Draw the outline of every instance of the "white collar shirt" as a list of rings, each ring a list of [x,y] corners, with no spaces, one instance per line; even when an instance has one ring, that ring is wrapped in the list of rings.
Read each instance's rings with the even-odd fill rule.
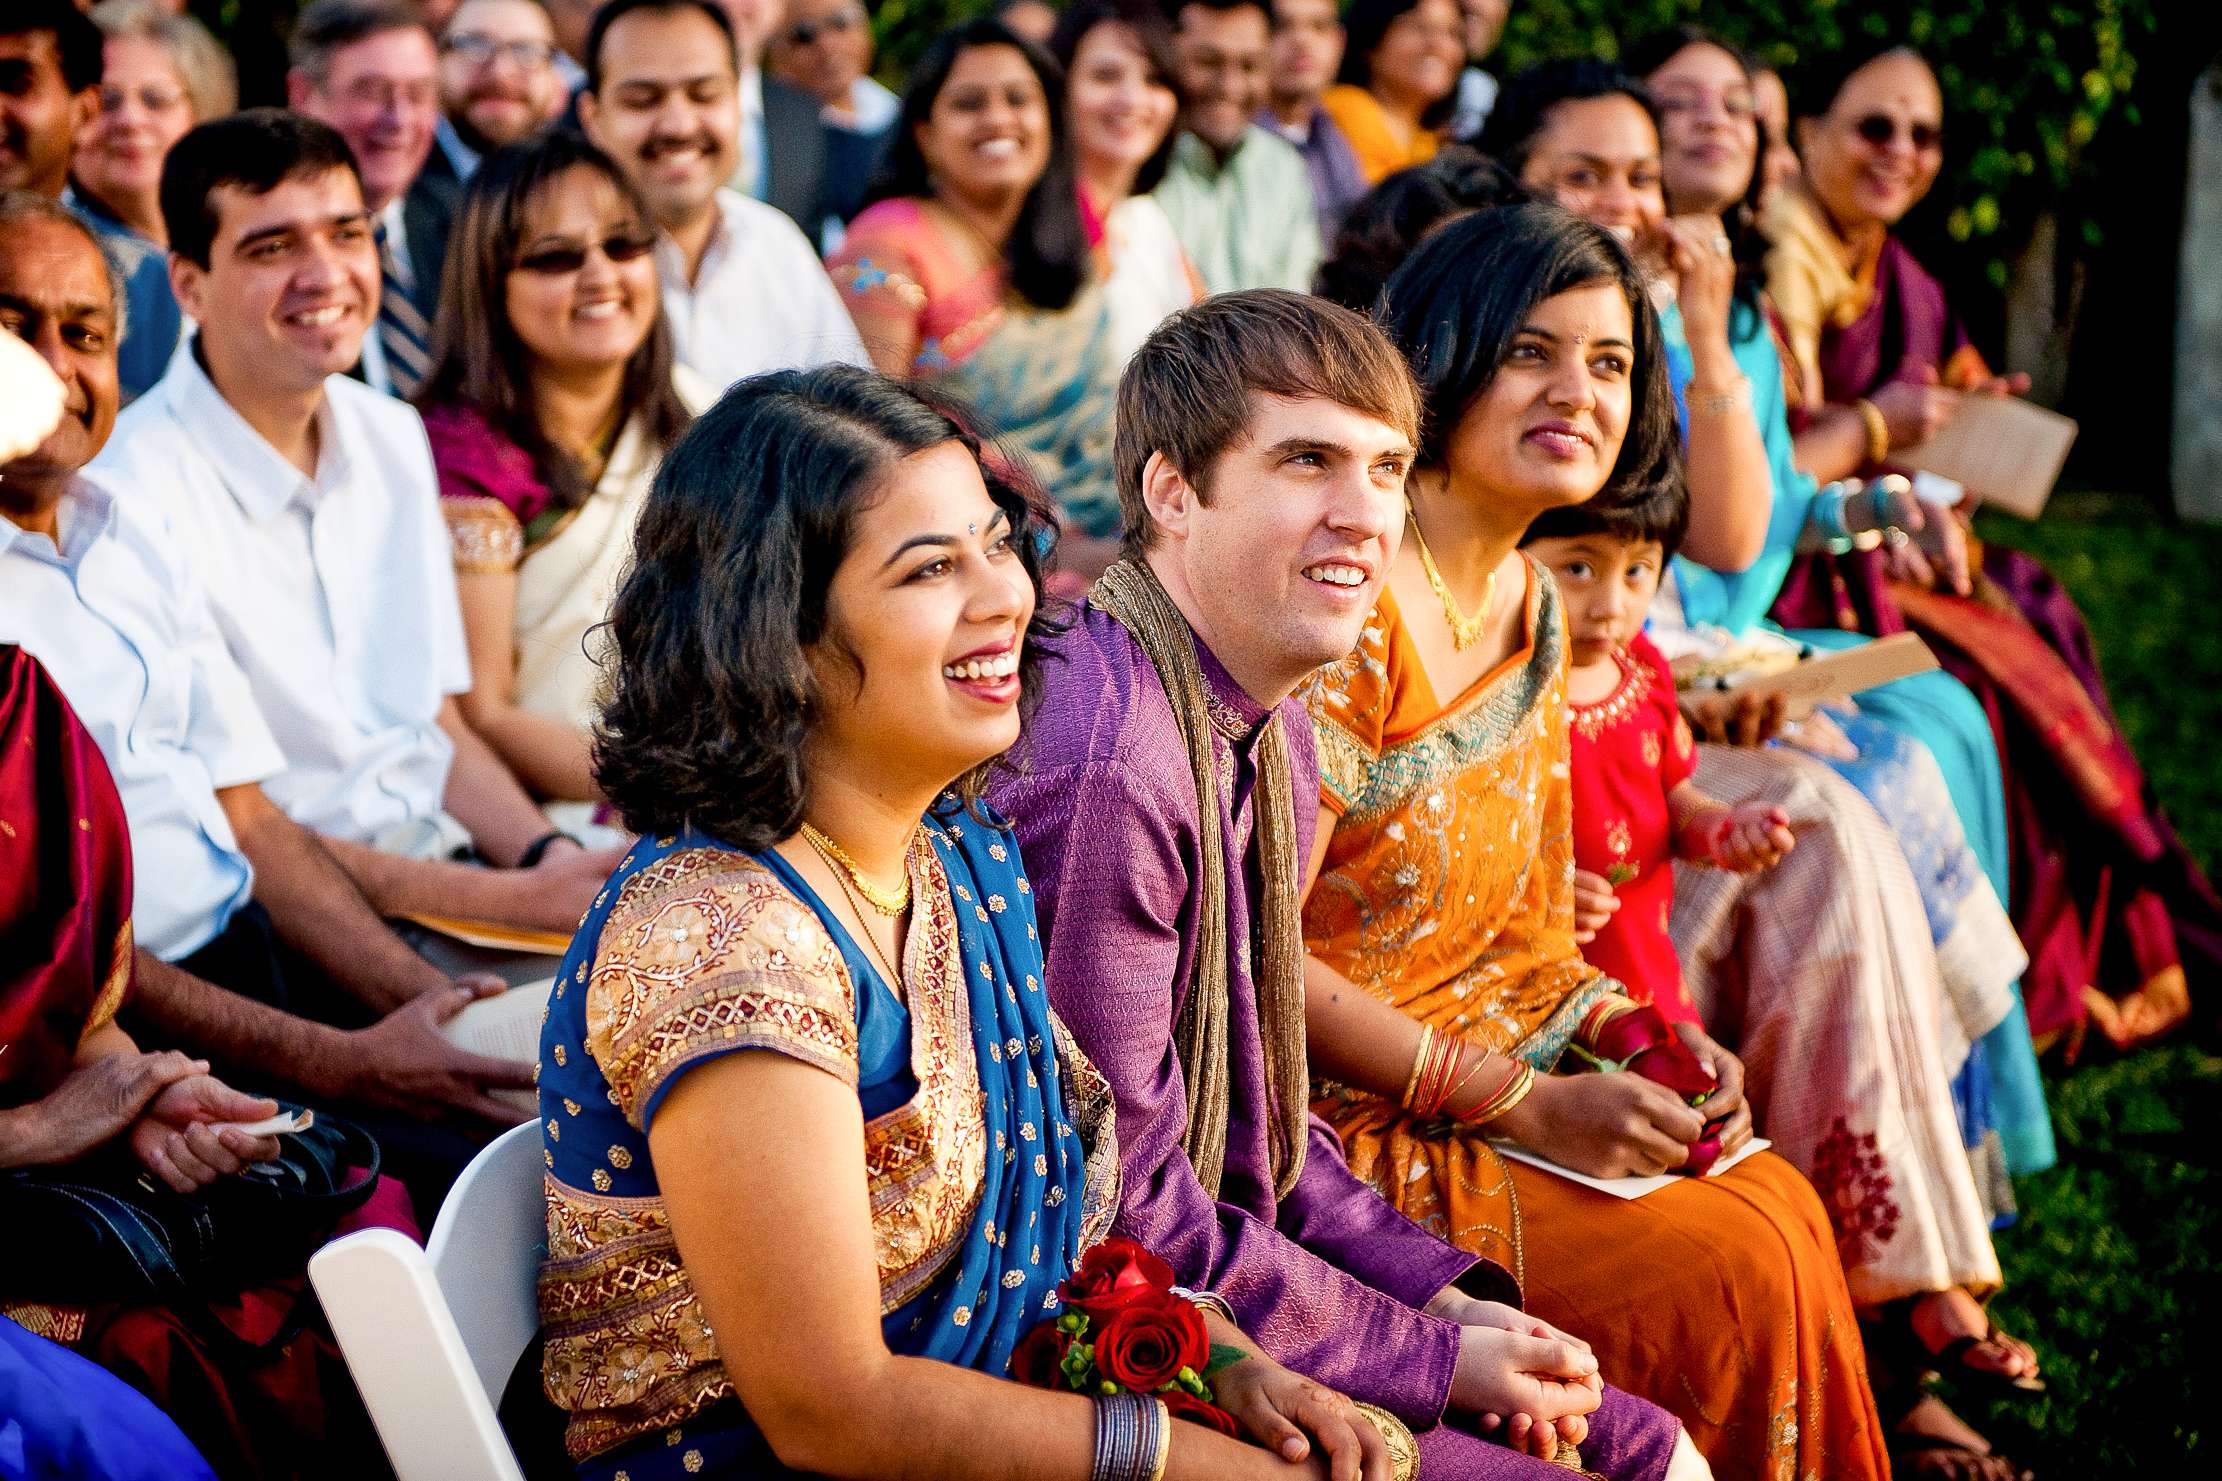
[[[216,797],[217,789],[267,780],[283,761],[210,615],[202,591],[175,558],[176,544],[143,490],[112,493],[80,479],[62,497],[59,543],[0,518],[0,642],[14,643],[38,659],[63,692],[103,755],[126,812],[135,877],[134,926],[137,943],[168,961],[188,956],[218,934],[251,895],[252,870]]]
[[[683,253],[668,235],[659,238],[657,258],[666,314],[675,335],[677,358],[719,394],[743,377],[767,371],[839,362],[870,368],[870,362],[854,323],[818,257],[800,230],[780,210],[722,188],[715,197],[719,215],[695,280],[689,285]]]
[[[453,747],[437,721],[445,697],[468,690],[470,677],[448,540],[424,427],[413,408],[339,375],[328,378],[318,420],[320,454],[316,478],[305,478],[224,399],[194,355],[183,355],[161,382],[127,410],[89,476],[123,496],[159,497],[209,601],[218,627],[284,757],[285,769],[265,787],[274,801],[304,827],[363,843],[440,816]]]

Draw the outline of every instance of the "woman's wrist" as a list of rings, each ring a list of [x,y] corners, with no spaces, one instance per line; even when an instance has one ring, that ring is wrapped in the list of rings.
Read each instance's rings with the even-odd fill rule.
[[[1168,1460],[1171,1438],[1171,1416],[1163,1400],[1151,1395],[1123,1392],[1095,1398],[1095,1442],[1089,1481],[1162,1481]]]

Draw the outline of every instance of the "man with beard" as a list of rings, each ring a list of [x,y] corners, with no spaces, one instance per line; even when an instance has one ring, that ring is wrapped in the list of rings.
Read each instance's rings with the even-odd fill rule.
[[[291,108],[330,126],[345,139],[357,162],[378,248],[382,292],[375,333],[364,337],[361,363],[352,373],[372,387],[407,399],[430,369],[431,323],[436,314],[446,242],[456,200],[453,189],[412,191],[430,153],[439,117],[437,43],[419,11],[404,0],[318,0],[303,12],[293,36],[287,94]]]
[[[1186,0],[1177,13],[1176,62],[1185,106],[1168,173],[1154,194],[1209,289],[1215,293],[1265,286],[1308,292],[1323,243],[1305,161],[1288,142],[1253,122],[1265,104],[1270,21],[1264,0]]]
[[[657,264],[678,358],[719,392],[751,373],[839,361],[869,367],[861,338],[813,249],[792,220],[770,206],[726,187],[739,146],[740,80],[734,31],[725,11],[715,0],[611,0],[596,15],[587,46],[588,85],[577,101],[585,133],[638,185],[659,227]]]
[[[422,189],[441,183],[457,188],[469,181],[484,155],[533,134],[560,114],[569,94],[553,66],[557,53],[553,25],[541,0],[461,0],[441,37],[438,86],[442,115],[435,131],[435,143],[415,188]]]

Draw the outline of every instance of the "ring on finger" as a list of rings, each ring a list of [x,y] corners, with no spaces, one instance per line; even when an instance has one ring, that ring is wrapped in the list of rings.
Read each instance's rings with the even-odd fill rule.
[[[1732,254],[1732,244],[1729,237],[1724,234],[1716,234],[1709,241],[1714,254],[1725,257]]]
[[[1907,531],[1895,525],[1884,527],[1882,532],[1885,543],[1894,548],[1901,547],[1908,543],[1910,537]]]

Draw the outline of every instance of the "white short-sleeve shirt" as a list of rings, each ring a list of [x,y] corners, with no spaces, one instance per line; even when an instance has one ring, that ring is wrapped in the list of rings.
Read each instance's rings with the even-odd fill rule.
[[[157,498],[285,762],[265,787],[274,802],[305,827],[359,843],[439,816],[453,749],[437,718],[445,697],[468,690],[470,674],[447,535],[425,431],[412,407],[339,375],[329,378],[319,415],[320,463],[314,480],[302,476],[223,399],[193,354],[181,354],[162,380],[123,414],[106,449],[86,473],[120,498]]]
[[[842,362],[870,369],[870,361],[854,323],[816,253],[797,226],[776,208],[723,188],[715,196],[720,215],[693,285],[688,284],[683,255],[670,237],[660,238],[656,255],[665,312],[674,332],[676,357],[720,394],[741,378],[767,371]]]
[[[174,559],[176,544],[150,500],[111,493],[78,479],[59,506],[59,544],[0,518],[0,641],[16,644],[42,662],[98,746],[115,782],[130,828],[135,881],[134,930],[138,943],[167,961],[185,957],[217,935],[251,895],[252,873],[215,795],[218,788],[265,781],[282,767],[283,759],[213,621],[200,588]]]

